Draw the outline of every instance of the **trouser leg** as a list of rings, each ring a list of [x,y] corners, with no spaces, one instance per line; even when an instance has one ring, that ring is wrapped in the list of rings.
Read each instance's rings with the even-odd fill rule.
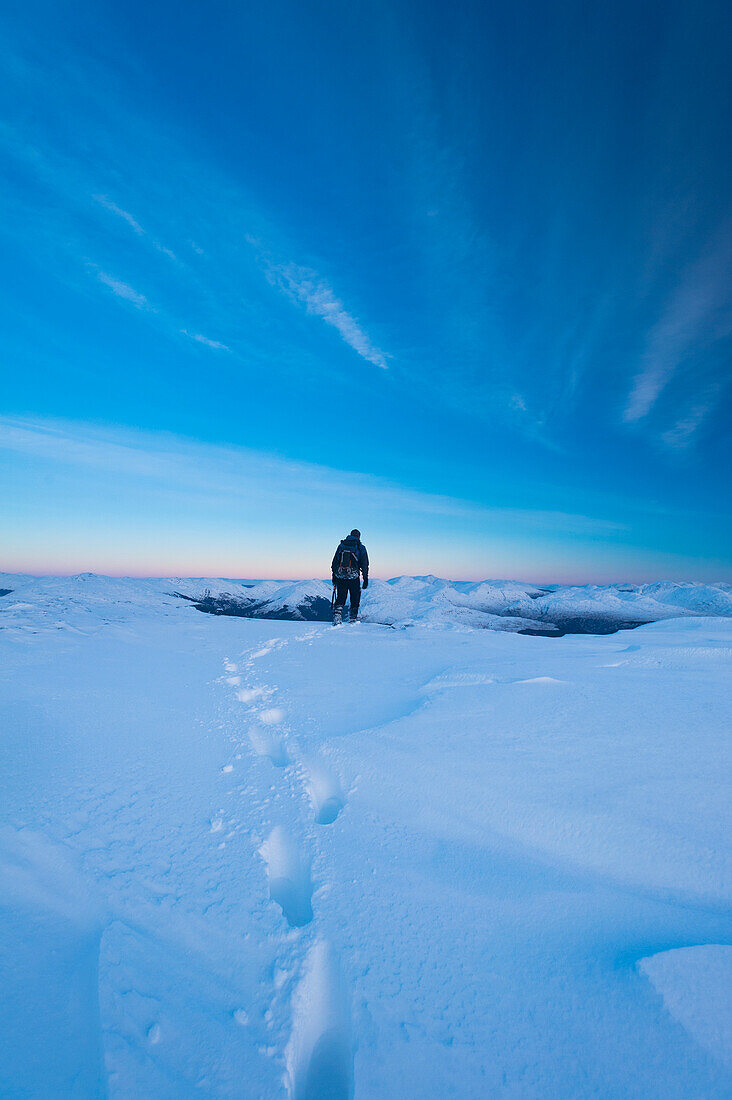
[[[359,609],[361,594],[361,589],[360,580],[357,579],[349,582],[350,599],[350,615],[351,619],[355,619]]]
[[[342,614],[348,593],[349,589],[349,585],[347,580],[336,579],[336,600],[335,609]]]

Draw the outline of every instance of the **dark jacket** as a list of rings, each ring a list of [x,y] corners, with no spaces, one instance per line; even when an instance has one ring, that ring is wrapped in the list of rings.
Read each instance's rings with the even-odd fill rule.
[[[332,562],[332,574],[337,577],[340,576],[339,570],[339,566],[342,550],[350,550],[355,554],[358,564],[358,569],[363,575],[364,581],[368,580],[369,561],[367,552],[365,547],[358,539],[353,536],[349,536],[343,539],[336,550]],[[358,579],[358,572],[356,575],[353,579]]]

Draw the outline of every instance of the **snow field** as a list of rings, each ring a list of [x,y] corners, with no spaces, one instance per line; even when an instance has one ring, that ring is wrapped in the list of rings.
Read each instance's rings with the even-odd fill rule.
[[[730,1072],[723,1053],[732,1013],[725,995],[730,946],[729,789],[724,770],[730,715],[728,676],[732,636],[726,620],[675,620],[608,637],[535,638],[488,631],[331,627],[206,616],[182,602],[161,613],[139,601],[101,616],[93,603],[78,607],[61,630],[45,608],[20,629],[0,631],[0,767],[6,781],[0,840],[0,946],[5,1009],[0,1023],[14,1053],[0,1068],[1,1095],[20,1096],[387,1098],[391,1097],[718,1097],[730,1091]]]
[[[446,647],[424,634],[395,647],[407,651],[422,643],[418,682],[412,681],[406,652],[388,670],[380,649],[396,644],[386,633],[365,648],[356,631],[313,631],[290,641],[290,649],[304,642],[351,671],[324,706],[324,680],[287,648],[272,647],[268,682],[287,686],[286,727],[296,711],[301,741],[312,723],[331,728],[329,768],[309,762],[298,747],[287,750],[317,820],[331,797],[336,818],[346,804],[343,833],[332,834],[330,851],[315,843],[316,891],[311,894],[310,858],[276,828],[269,842],[286,870],[284,899],[269,891],[290,925],[314,929],[293,994],[285,1083],[293,1097],[350,1096],[354,1072],[358,1096],[438,1095],[460,1087],[460,1095],[688,1095],[689,1067],[677,1044],[647,1012],[652,993],[638,981],[668,943],[731,929],[723,911],[730,884],[722,800],[714,804],[712,769],[679,768],[689,758],[688,729],[669,727],[668,682],[627,693],[641,712],[629,718],[606,669],[620,669],[633,680],[649,668],[695,671],[730,659],[724,644],[678,646],[674,634],[682,624],[646,628],[646,644],[590,639],[551,640],[513,641],[488,675],[471,639],[452,639],[446,650],[473,657],[473,667],[455,666],[424,678],[425,666]],[[392,715],[372,717],[361,690],[358,711],[367,728],[343,734],[339,709],[378,670],[381,692],[369,702],[378,713],[389,698]],[[370,960],[353,984],[370,990],[360,1028],[343,1007],[355,999],[342,977],[340,956]],[[718,1057],[710,1079],[725,1080],[719,1041],[683,1032]],[[515,675],[525,663],[524,644],[534,648],[534,664],[564,675]],[[578,690],[590,702],[588,729],[577,730]],[[706,836],[697,812],[702,787],[711,813]],[[690,628],[728,638],[728,627],[704,621]],[[460,754],[453,764],[446,761],[447,739],[458,737]],[[368,1034],[376,1004],[383,1014],[378,1036]],[[337,760],[353,784],[345,802]],[[697,921],[683,911],[698,892]],[[317,932],[318,923],[338,930],[328,940]],[[668,1071],[669,1044],[675,1048],[675,1071]],[[591,1052],[586,1065],[577,1066],[578,1050]],[[485,1062],[488,1049],[496,1059],[491,1073]],[[617,660],[602,660],[609,648]]]

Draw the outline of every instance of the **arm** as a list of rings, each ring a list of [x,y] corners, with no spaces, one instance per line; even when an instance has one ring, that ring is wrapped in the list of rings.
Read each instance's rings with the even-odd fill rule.
[[[369,560],[367,551],[363,544],[361,545],[360,566],[363,575],[364,587],[368,586]]]

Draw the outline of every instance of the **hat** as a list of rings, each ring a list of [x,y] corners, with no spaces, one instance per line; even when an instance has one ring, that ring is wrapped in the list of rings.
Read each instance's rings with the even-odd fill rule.
[[[353,529],[350,534],[354,537],[360,539],[361,534],[359,530],[357,529]]]

